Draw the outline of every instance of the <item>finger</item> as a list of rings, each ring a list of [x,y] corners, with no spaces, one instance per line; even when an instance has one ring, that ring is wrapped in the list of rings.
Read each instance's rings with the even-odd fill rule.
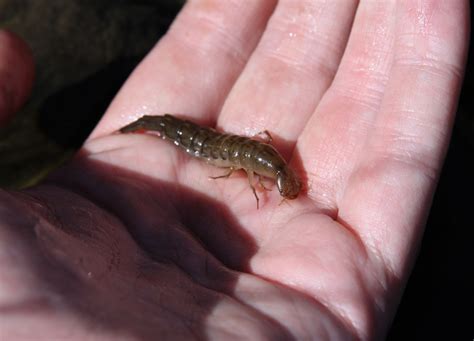
[[[4,123],[12,116],[14,112],[18,110],[26,100],[30,93],[33,82],[34,74],[34,67],[33,58],[30,50],[26,43],[13,33],[4,30],[0,30],[0,124]]]
[[[300,133],[304,125],[332,80],[337,69],[349,34],[357,1],[333,2],[308,0],[302,1],[284,0],[279,2],[263,36],[245,69],[232,90],[219,119],[221,124],[230,130],[239,133],[245,132],[254,134],[263,130],[274,132],[284,139],[294,141]],[[247,131],[250,127],[252,132]]]
[[[365,154],[351,178],[340,206],[340,219],[357,232],[367,247],[383,264],[389,278],[404,278],[413,258],[416,242],[420,236],[448,142],[463,73],[467,45],[469,8],[467,1],[445,2],[420,1],[416,2],[406,1],[396,5],[397,37],[395,42],[394,63],[379,114],[373,128],[373,132],[365,147]]]
[[[350,38],[339,68],[333,82],[308,123],[299,140],[298,151],[304,161],[304,167],[308,173],[308,196],[329,213],[337,211],[338,198],[343,195],[344,186],[363,150],[364,142],[379,109],[390,70],[396,22],[393,15],[395,3],[391,1],[362,1],[358,8]]]
[[[274,0],[242,2],[238,0],[226,1],[214,0],[210,1],[194,0],[187,3],[167,33],[136,69],[119,92],[96,129],[91,136],[94,137],[109,133],[137,118],[147,114],[179,113],[189,117],[196,117],[207,124],[214,121],[224,99],[257,42],[274,7]]]

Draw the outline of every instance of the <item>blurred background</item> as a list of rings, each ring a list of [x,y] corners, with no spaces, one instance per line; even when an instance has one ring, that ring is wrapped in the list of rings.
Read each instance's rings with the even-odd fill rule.
[[[0,0],[0,25],[20,35],[31,46],[36,62],[36,78],[31,99],[7,127],[0,128],[0,187],[20,188],[32,185],[50,171],[69,159],[89,134],[128,75],[165,32],[185,0]],[[473,209],[474,183],[473,157],[474,153],[473,77],[472,62],[470,57],[451,143],[430,214],[418,259],[408,283],[395,320],[388,336],[388,340],[411,339],[473,339],[474,267]]]

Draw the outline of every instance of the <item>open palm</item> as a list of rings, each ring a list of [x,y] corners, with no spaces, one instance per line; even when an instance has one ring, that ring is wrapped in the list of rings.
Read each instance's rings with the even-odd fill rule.
[[[221,2],[194,1],[187,4],[165,36],[130,77],[75,160],[39,186],[22,192],[1,192],[3,227],[0,236],[2,278],[8,269],[8,281],[1,288],[0,313],[0,321],[11,321],[2,333],[24,336],[39,329],[48,337],[173,338],[267,338],[271,339],[376,338],[385,335],[415,255],[448,141],[462,75],[467,39],[467,2],[362,2],[290,1]],[[265,129],[272,133],[275,145],[305,181],[305,191],[296,200],[282,204],[278,191],[262,192],[259,211],[245,176],[236,174],[227,179],[209,180],[226,172],[205,164],[152,135],[117,135],[116,130],[143,115],[158,115],[168,112],[235,134],[251,136]],[[31,330],[19,332],[26,322]]]

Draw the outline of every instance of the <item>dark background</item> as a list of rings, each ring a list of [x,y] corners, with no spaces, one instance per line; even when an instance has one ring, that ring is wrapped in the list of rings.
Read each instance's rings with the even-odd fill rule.
[[[129,73],[165,31],[182,5],[180,0],[155,1],[149,0],[67,0],[0,0],[0,24],[21,35],[31,45],[37,64],[37,77],[31,100],[8,127],[0,129],[0,183],[2,187],[18,188],[33,184],[68,158],[79,146],[94,126]],[[432,340],[445,339],[473,340],[474,336],[473,292],[474,286],[472,261],[474,257],[473,219],[474,205],[474,173],[473,160],[474,150],[473,79],[473,62],[470,56],[450,147],[433,203],[419,255],[388,337],[389,340],[412,339]]]

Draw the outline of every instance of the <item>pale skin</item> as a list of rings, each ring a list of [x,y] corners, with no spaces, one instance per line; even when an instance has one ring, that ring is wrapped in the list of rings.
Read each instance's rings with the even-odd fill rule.
[[[0,339],[132,339],[277,339],[375,339],[386,335],[416,255],[449,139],[464,69],[468,30],[468,1],[278,1],[194,1],[189,1],[167,33],[131,75],[74,161],[29,191],[0,191]],[[115,134],[116,130],[143,115],[179,113],[202,124],[215,124],[221,130],[249,136],[268,129],[276,146],[305,180],[306,190],[295,200],[281,206],[278,191],[260,191],[259,211],[245,175],[236,173],[226,179],[208,180],[225,173],[188,156],[155,136]],[[15,112],[27,96],[33,77],[32,58],[20,40],[3,31],[0,35],[0,85],[0,115],[4,120]]]

